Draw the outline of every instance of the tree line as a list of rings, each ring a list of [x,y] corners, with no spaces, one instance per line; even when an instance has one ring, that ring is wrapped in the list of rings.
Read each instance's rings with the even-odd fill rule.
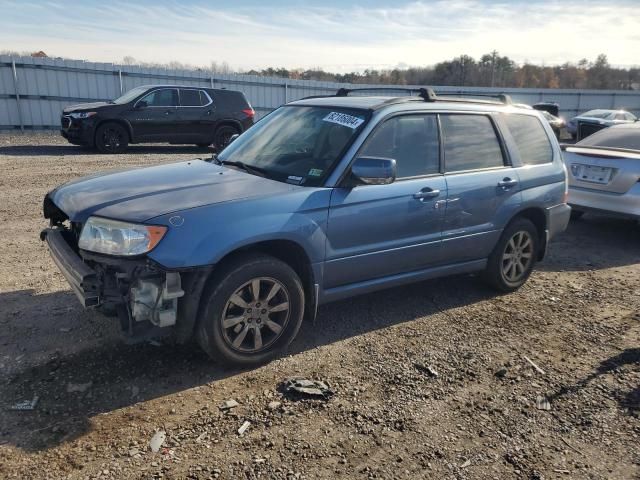
[[[526,62],[520,65],[508,57],[499,55],[497,50],[482,56],[477,60],[470,56],[464,55],[429,66],[382,70],[368,69],[363,71],[341,74],[326,72],[320,68],[310,69],[301,69],[269,68],[244,72],[248,74],[296,79],[342,82],[360,84],[434,85],[443,86],[496,87],[590,89],[614,89],[619,90],[640,89],[640,68],[617,68],[610,65],[605,54],[600,54],[593,62],[583,58],[576,64],[568,62],[555,66],[536,65]]]

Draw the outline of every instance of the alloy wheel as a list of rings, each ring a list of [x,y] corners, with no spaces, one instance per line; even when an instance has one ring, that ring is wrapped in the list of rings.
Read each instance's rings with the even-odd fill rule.
[[[502,258],[502,272],[505,279],[510,282],[514,283],[520,281],[527,272],[533,260],[533,241],[530,235],[527,231],[517,231],[510,239],[507,243]]]
[[[103,138],[103,142],[105,147],[110,151],[117,151],[120,147],[122,143],[122,133],[114,129],[110,128],[104,131]]]
[[[289,293],[284,285],[276,279],[267,277],[258,277],[247,282],[235,291],[227,301],[222,316],[222,331],[225,342],[233,349],[244,353],[255,353],[267,349],[275,343],[281,335],[290,317],[290,302]]]

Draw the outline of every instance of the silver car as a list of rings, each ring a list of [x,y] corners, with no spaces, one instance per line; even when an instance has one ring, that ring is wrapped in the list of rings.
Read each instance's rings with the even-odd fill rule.
[[[585,211],[595,211],[640,220],[640,122],[613,126],[597,132],[574,145],[563,145],[563,158],[568,171],[569,187],[568,203],[572,206],[572,218],[580,217]]]
[[[596,124],[603,127],[607,127],[618,124],[628,123],[632,123],[638,120],[636,116],[626,111],[622,110],[595,109],[588,111],[570,119],[566,126],[568,133],[575,139],[578,133],[578,123],[582,121],[592,124]]]

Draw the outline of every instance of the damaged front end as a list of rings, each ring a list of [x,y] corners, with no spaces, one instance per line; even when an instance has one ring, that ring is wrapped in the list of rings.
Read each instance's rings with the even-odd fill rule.
[[[208,272],[201,269],[186,271],[169,271],[146,257],[125,258],[89,252],[78,248],[78,241],[83,224],[73,223],[46,197],[44,209],[45,217],[50,220],[50,227],[42,230],[41,239],[46,241],[52,258],[85,308],[95,308],[110,316],[117,315],[123,330],[132,342],[162,336],[175,332],[179,341],[186,341],[191,335],[197,314],[200,294]],[[185,294],[184,284],[189,288],[189,294]]]

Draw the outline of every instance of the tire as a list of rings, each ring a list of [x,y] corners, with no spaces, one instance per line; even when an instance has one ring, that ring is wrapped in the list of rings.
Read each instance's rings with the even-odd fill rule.
[[[231,137],[236,134],[240,133],[237,128],[229,125],[223,125],[216,130],[214,137],[213,144],[217,153],[221,152],[230,142]]]
[[[484,273],[485,280],[494,288],[503,292],[511,292],[517,290],[527,281],[534,267],[538,253],[540,243],[538,230],[530,220],[523,218],[517,218],[506,227],[488,260],[487,268]]]
[[[244,367],[258,365],[271,360],[285,350],[297,334],[302,323],[305,303],[304,292],[300,278],[289,265],[271,256],[260,254],[246,254],[230,261],[208,283],[203,293],[196,335],[199,345],[213,360]],[[258,293],[256,298],[255,292],[256,284]]]
[[[583,211],[572,209],[570,216],[570,219],[573,220],[577,220],[581,219],[584,214],[584,211]]]
[[[108,122],[99,126],[96,132],[95,139],[95,147],[102,153],[116,154],[125,152],[128,146],[129,140],[129,136],[127,130],[120,124],[113,122]]]

